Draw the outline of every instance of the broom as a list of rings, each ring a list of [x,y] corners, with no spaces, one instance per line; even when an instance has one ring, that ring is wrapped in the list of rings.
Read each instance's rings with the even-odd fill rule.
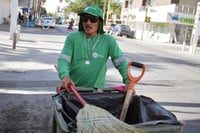
[[[127,124],[113,116],[112,114],[105,110],[96,106],[87,104],[86,102],[80,95],[72,84],[68,84],[68,88],[72,91],[84,108],[80,109],[76,117],[77,123],[77,133],[145,133],[143,130],[136,128],[131,125]]]

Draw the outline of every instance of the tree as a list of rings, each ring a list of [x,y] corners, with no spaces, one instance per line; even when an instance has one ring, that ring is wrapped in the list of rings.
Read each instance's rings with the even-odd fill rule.
[[[77,13],[82,11],[83,9],[89,5],[94,4],[98,5],[99,3],[100,8],[103,8],[103,0],[83,0],[85,1],[81,0],[77,0],[73,1],[68,1],[69,3],[69,5],[66,10],[69,12],[73,12]],[[97,1],[102,1],[100,3]]]
[[[60,7],[60,6],[63,1],[64,0],[59,0],[59,4],[57,8],[57,12],[59,12],[61,10]]]
[[[40,16],[43,15],[47,14],[46,8],[42,7],[41,6],[40,15]]]
[[[105,6],[106,9],[104,10],[104,2],[106,2],[109,0],[67,0],[65,1],[69,3],[69,6],[64,10],[67,12],[73,12],[78,13],[82,11],[83,9],[89,5],[94,4],[98,5],[102,10],[103,11],[105,11],[107,14],[107,6]],[[120,18],[121,8],[120,4],[115,2],[111,2],[113,1],[111,0],[110,9],[109,13],[110,12],[109,16],[110,14],[109,18],[110,18],[112,14],[116,14],[118,18]]]
[[[40,17],[41,16],[41,12],[43,12],[42,5],[47,1],[45,0],[38,0],[37,3],[38,1],[36,10],[37,14],[37,17]],[[45,10],[46,10],[46,9],[45,8]]]
[[[111,14],[116,14],[118,19],[119,17],[120,19],[121,9],[120,3],[114,2],[112,2],[111,5],[110,9],[111,9],[110,13],[111,11]]]

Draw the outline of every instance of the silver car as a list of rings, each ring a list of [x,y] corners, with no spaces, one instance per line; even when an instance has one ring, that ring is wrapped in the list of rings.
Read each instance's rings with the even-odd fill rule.
[[[112,29],[112,34],[119,36],[125,36],[129,38],[134,38],[134,31],[132,31],[129,25],[120,24],[116,24]]]
[[[42,28],[55,28],[56,20],[52,17],[42,17]]]

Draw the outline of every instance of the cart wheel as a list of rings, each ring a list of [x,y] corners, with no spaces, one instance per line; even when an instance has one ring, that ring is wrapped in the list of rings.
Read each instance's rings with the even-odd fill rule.
[[[52,128],[52,133],[57,133],[57,127],[56,122],[55,115],[53,115]]]

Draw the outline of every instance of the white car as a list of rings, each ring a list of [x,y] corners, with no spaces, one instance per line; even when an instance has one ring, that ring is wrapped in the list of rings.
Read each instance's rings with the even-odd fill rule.
[[[42,17],[42,21],[41,24],[42,28],[55,28],[56,22],[56,20],[52,17]]]

